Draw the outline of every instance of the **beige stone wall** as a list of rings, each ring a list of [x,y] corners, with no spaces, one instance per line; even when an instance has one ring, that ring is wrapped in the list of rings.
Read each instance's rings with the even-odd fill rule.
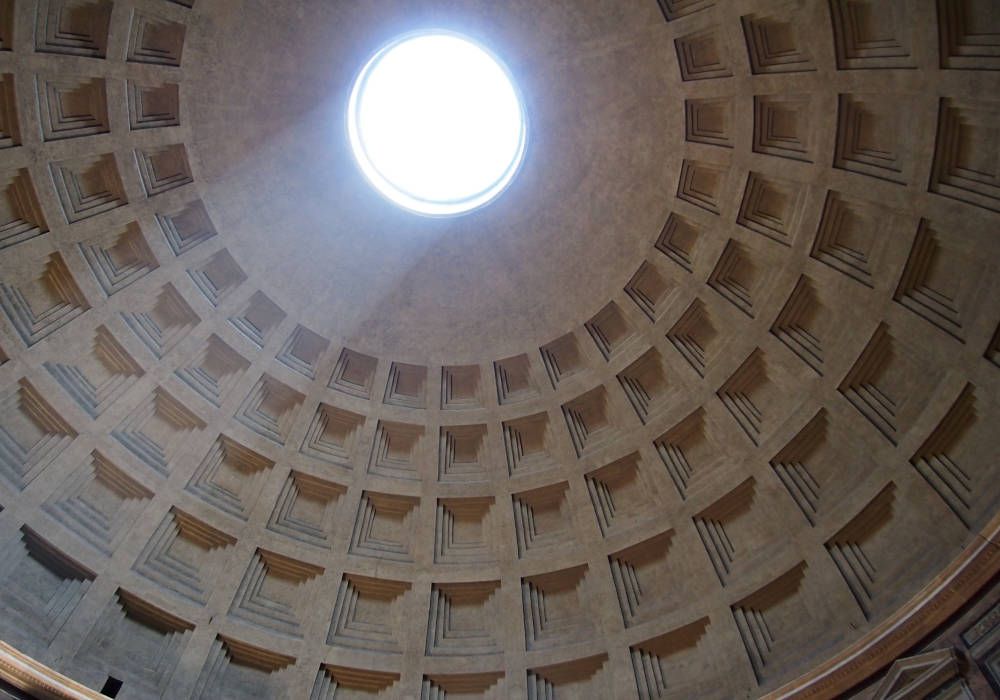
[[[110,675],[125,680],[121,697],[511,697],[757,697],[784,685],[877,630],[976,540],[997,514],[1000,359],[1000,111],[997,7],[990,0],[889,2],[798,0],[457,3],[452,10],[482,34],[494,29],[537,117],[523,178],[496,205],[456,222],[411,221],[419,243],[377,237],[405,232],[410,220],[369,194],[341,148],[316,142],[306,74],[334,54],[347,79],[378,40],[407,27],[397,3],[239,2],[224,0],[0,0],[0,639],[94,689]],[[447,8],[427,0],[412,11],[440,23]],[[318,163],[333,163],[331,179],[306,182]]]

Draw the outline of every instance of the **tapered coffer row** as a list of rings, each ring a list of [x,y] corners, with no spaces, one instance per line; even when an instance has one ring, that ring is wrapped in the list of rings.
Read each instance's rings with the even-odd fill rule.
[[[436,479],[441,482],[487,482],[496,471],[500,445],[511,477],[557,467],[561,458],[549,413],[544,412],[502,422],[497,436],[486,424],[441,426],[436,447],[422,424],[380,420],[373,428],[364,415],[321,402],[299,444],[302,455],[348,470],[360,466],[367,455],[367,473],[399,480],[421,480],[432,476],[423,466],[437,452]],[[112,434],[137,457],[162,475],[170,474],[176,450],[192,432],[202,431],[208,413],[231,395],[249,369],[250,361],[214,334],[174,376],[207,402],[199,405],[165,385],[156,388],[143,403],[134,404]],[[903,407],[892,385],[912,381],[928,362],[918,349],[899,344],[888,325],[883,323],[841,382],[841,393],[890,440],[913,421],[920,397]],[[90,353],[67,364],[52,360],[44,365],[69,396],[92,418],[97,418],[145,374],[143,366],[105,325],[95,330]],[[792,381],[787,368],[759,347],[721,384],[716,396],[754,445],[762,443],[786,419],[792,406],[780,391]],[[265,372],[236,407],[234,419],[270,442],[284,444],[301,410],[304,394]],[[598,453],[623,432],[623,418],[607,387],[599,386],[563,404],[562,411],[568,437],[581,458]],[[771,331],[813,369],[823,372],[823,339],[831,322],[816,322],[823,306],[810,278],[801,277]],[[650,349],[618,374],[619,388],[641,422],[660,421],[680,398],[668,383],[665,359],[658,349]],[[705,304],[696,300],[666,335],[682,358],[701,374],[715,335]],[[156,339],[173,342],[171,329],[182,332],[196,322],[183,298],[170,286],[163,288],[150,314],[134,313],[124,318],[137,333],[156,323]],[[689,476],[688,460],[668,440],[657,443],[683,496]],[[915,251],[925,244],[918,238]]]
[[[926,219],[905,225],[901,215],[877,203],[828,190],[810,250],[810,257],[864,286],[874,288],[877,281],[873,270],[895,269],[895,301],[963,343],[976,302],[972,297],[986,275],[983,263],[970,255],[970,246],[982,236],[965,224],[952,224]],[[830,337],[842,311],[833,296],[835,285],[820,274],[802,274],[775,321],[771,331],[817,373],[824,374],[825,339]],[[756,241],[729,239],[708,275],[707,285],[739,311],[756,319],[771,281],[762,273],[778,262],[774,249]],[[796,223],[805,196],[782,190],[780,182],[749,173],[738,223],[777,242],[789,242],[802,231]],[[706,368],[706,355],[717,332],[709,309],[696,298],[666,336],[692,367],[703,375]],[[691,255],[696,252],[698,229],[671,213],[657,248],[689,272]],[[670,241],[686,230],[686,245],[680,249]],[[894,240],[882,234],[888,229],[897,234]],[[905,253],[900,242],[909,240],[909,254]]]
[[[216,335],[211,335],[194,358],[174,374],[208,403],[204,406],[189,405],[166,387],[157,388],[146,402],[135,406],[113,434],[139,458],[163,474],[169,473],[173,439],[202,428],[204,410],[222,405],[247,371],[250,362]],[[421,467],[433,445],[422,425],[379,420],[369,447],[362,455],[368,421],[364,415],[321,402],[301,442],[301,452],[315,460],[351,470],[368,454],[367,472],[394,479],[419,480],[430,476]],[[892,383],[917,376],[921,360],[918,348],[901,353],[889,326],[882,324],[843,381],[840,392],[890,439],[900,430],[896,419],[912,422],[893,394]],[[94,332],[91,354],[67,364],[48,362],[46,368],[84,412],[96,418],[145,373],[142,366],[104,325]],[[789,382],[788,370],[758,347],[719,387],[717,397],[754,445],[765,439],[789,415],[780,388]],[[436,451],[438,455],[437,481],[486,482],[495,470],[493,438],[486,424],[441,426]],[[262,437],[283,445],[297,417],[305,396],[269,374],[263,374],[239,405],[233,418]],[[830,323],[816,323],[818,300],[811,278],[801,277],[771,331],[810,367],[823,373],[822,342]],[[540,413],[502,423],[500,435],[509,475],[518,476],[558,465],[549,413]],[[620,430],[607,388],[600,386],[562,405],[569,439],[583,458],[602,449]],[[652,348],[617,375],[620,388],[642,423],[655,420],[675,402],[661,352]],[[705,304],[696,300],[666,335],[682,358],[701,374],[715,335]],[[152,315],[125,317],[152,324],[155,315],[167,329],[185,322],[183,301],[169,286],[162,291]],[[669,439],[657,443],[682,494],[690,477],[686,458]],[[903,375],[894,380],[895,367]],[[920,407],[915,400],[909,413]]]
[[[82,663],[112,664],[124,676],[148,689],[162,689],[168,683],[195,625],[120,587],[104,608],[75,659]],[[29,529],[22,529],[22,536],[7,548],[5,601],[17,612],[17,601],[41,594],[53,597],[45,617],[9,616],[2,625],[9,635],[53,635],[72,612],[94,575]],[[823,583],[809,576],[803,563],[731,605],[732,616],[757,677],[762,680],[774,671],[775,657],[807,639],[787,614],[787,606],[800,608],[816,601]],[[430,587],[425,652],[429,655],[492,656],[501,651],[492,625],[501,584],[495,581],[434,585]],[[294,612],[309,600],[308,589],[325,570],[258,548],[238,586],[229,613],[243,624],[262,625],[277,633],[295,635],[300,626]],[[417,594],[409,583],[345,574],[341,577],[327,638],[328,644],[398,655],[402,641],[392,623],[405,599]],[[530,651],[572,644],[579,634],[595,631],[586,606],[591,573],[583,566],[524,578],[521,583],[526,645]],[[684,673],[685,657],[702,645],[717,646],[715,628],[726,623],[706,617],[630,647],[638,688],[679,688],[695,680]],[[232,637],[218,637],[212,645],[223,651],[209,654],[197,682],[211,688],[238,678],[280,689],[277,673],[297,662],[294,657],[248,644]],[[607,691],[606,654],[528,669],[526,681],[529,691],[550,695],[553,687]],[[400,678],[392,672],[324,666],[317,676],[316,687],[329,691],[331,687],[386,688]],[[611,559],[617,587],[623,563],[627,581],[638,582],[637,571],[657,562],[670,548],[670,533],[617,554]],[[424,684],[455,683],[457,688],[487,690],[502,676],[471,673],[463,678],[445,677]],[[864,518],[865,533],[871,530],[867,510],[883,507],[881,494],[847,528]],[[181,525],[188,537],[212,536],[190,521]],[[43,591],[24,587],[41,576],[56,584]],[[102,648],[110,656],[94,656],[95,648]],[[650,605],[649,593],[641,601]]]
[[[889,6],[873,0],[830,0],[828,13],[824,3],[803,8],[793,4],[777,4],[775,15],[750,14],[740,17],[747,52],[749,73],[756,74],[809,72],[816,70],[810,46],[801,28],[815,23],[832,29],[832,42],[838,70],[917,68],[914,48],[915,28],[924,17],[924,8],[904,2]],[[998,70],[997,47],[989,0],[956,3],[938,0],[937,17],[941,69]],[[675,39],[682,80],[696,80],[731,76],[733,64],[740,52],[729,47],[720,27],[710,26]],[[698,14],[708,17],[715,3],[708,0],[657,0],[667,22]]]
[[[878,233],[886,229],[899,232],[898,237],[912,241],[912,252],[898,282],[897,300],[962,341],[962,305],[970,305],[963,277],[972,281],[978,277],[980,264],[969,258],[966,249],[942,221],[924,220],[907,232],[900,214],[878,203],[829,190],[825,195],[821,216],[812,238],[810,256],[867,287],[875,287],[874,270],[885,270],[890,255],[899,256],[887,237]],[[736,216],[736,223],[759,235],[790,246],[804,231],[800,224],[805,203],[818,195],[781,179],[750,172],[746,179],[742,204]],[[708,277],[707,285],[745,314],[755,318],[768,280],[762,279],[763,269],[778,262],[774,249],[755,243],[760,239],[729,240]],[[689,272],[699,244],[699,227],[672,213],[656,246],[660,252]],[[713,178],[699,196],[711,194],[713,201],[724,197],[722,181]],[[703,166],[686,160],[682,167],[680,188],[684,188],[686,174]],[[636,301],[645,312],[653,307],[642,297]],[[968,269],[976,276],[969,278],[958,271]],[[679,190],[679,199],[686,199]]]
[[[109,37],[112,30],[112,17],[115,4],[109,0],[39,0],[34,19],[34,50],[39,52],[100,59],[113,58],[108,55]],[[179,66],[181,61],[186,29],[184,24],[130,7],[128,14],[128,39],[123,58],[129,62]],[[7,15],[3,28],[4,49],[21,40],[20,32],[31,33],[31,25],[14,24],[12,13]],[[5,8],[5,13],[15,4],[11,2]],[[191,8],[193,3],[178,3]]]
[[[120,587],[102,611],[72,663],[83,668],[92,663],[112,670],[144,693],[162,693],[168,689],[185,648],[190,644],[195,625]],[[252,645],[233,637],[217,636],[198,676],[195,692],[197,697],[210,697],[221,689],[259,692],[263,687],[280,693],[284,671],[298,662],[294,657]],[[479,625],[482,653],[491,653],[487,611],[481,607],[491,602],[497,588],[496,582],[434,586],[432,590],[431,617],[428,634],[428,653],[447,653],[449,642],[475,646],[477,637],[474,631]],[[331,634],[334,644],[355,640],[365,642],[379,629],[369,621],[371,614],[409,590],[353,576],[345,577]],[[595,691],[609,688],[605,672],[606,654],[529,670],[525,681],[532,697],[549,697],[554,687]],[[333,698],[339,690],[376,693],[390,689],[401,679],[398,672],[324,664],[317,672],[311,698]],[[496,690],[504,675],[503,671],[425,676],[423,682],[424,693],[465,692],[481,693]],[[38,557],[38,567],[63,581],[88,581],[86,572],[74,568],[56,552],[46,553],[46,544],[30,531],[25,531],[22,545],[31,557]],[[344,636],[361,632],[361,637]],[[263,561],[259,552],[254,561]]]
[[[72,663],[109,665],[148,693],[166,688],[195,629],[195,624],[124,588],[118,588],[103,608]],[[1,626],[14,637],[53,634],[71,614],[95,576],[30,529],[22,528],[21,536],[2,553],[10,568],[6,569],[4,599],[17,612],[17,602],[39,594],[53,597],[45,617],[7,617]],[[257,548],[235,592],[228,614],[245,625],[262,626],[272,632],[296,636],[302,628],[297,613],[310,601],[309,590],[325,573],[325,569]],[[500,581],[432,584],[430,588],[425,653],[429,656],[497,656],[502,649],[495,625]],[[333,647],[345,647],[396,655],[402,650],[400,632],[392,624],[406,600],[418,594],[409,583],[345,573],[341,578],[325,641]],[[522,579],[527,645],[545,647],[573,643],[573,629],[590,629],[586,611],[578,604],[586,598],[586,566]],[[235,637],[218,636],[205,661],[197,683],[211,689],[239,678],[276,689],[281,687],[275,674],[298,662],[294,657],[243,642]],[[609,689],[605,654],[528,669],[525,681],[530,691],[551,695],[553,687],[594,691]],[[322,666],[313,691],[330,693],[340,686],[358,689],[385,689],[399,680],[399,673],[338,666]],[[502,671],[425,678],[425,686],[442,684],[457,690],[487,690],[503,677]],[[206,546],[216,544],[211,531],[172,510],[187,538],[207,537]],[[52,579],[54,586],[33,590],[26,587],[41,578]]]
[[[151,490],[96,451],[43,507],[50,515],[103,553],[108,555],[152,494]],[[988,455],[968,454],[965,447],[978,436],[975,388],[968,385],[911,461],[963,521],[972,524],[987,516],[993,502],[975,486],[993,477]],[[756,542],[756,552],[746,547],[751,567],[770,551],[761,542],[781,543],[780,522],[771,517],[776,506],[757,507],[757,484],[752,477],[693,517],[694,526],[723,586],[744,565],[742,536]],[[847,497],[843,484],[832,482],[834,466],[845,454],[830,441],[826,414],[821,411],[770,461],[776,475],[811,525],[835,502]],[[636,453],[585,475],[584,481],[598,527],[605,536],[654,522],[660,499],[648,471],[651,467]],[[185,488],[195,496],[230,516],[245,519],[260,491],[259,479],[273,468],[273,462],[221,435],[202,459]],[[493,497],[439,499],[437,506],[434,557],[439,564],[489,563],[496,560],[496,504]],[[415,542],[411,524],[420,506],[420,498],[365,492],[356,514],[350,553],[413,562]],[[329,546],[333,514],[347,487],[292,471],[271,513],[270,529],[309,544]],[[573,546],[575,539],[567,482],[513,494],[513,520],[519,555],[534,558],[548,548]],[[718,452],[706,449],[705,416],[698,411],[656,440],[656,449],[681,497],[718,462]],[[213,549],[233,543],[231,537],[178,510],[165,523],[163,546],[169,549],[174,538],[197,532],[216,532],[207,540]],[[160,433],[178,430],[170,397],[154,395],[143,408],[142,430],[128,439],[148,444],[149,423],[166,422]],[[17,429],[12,416],[4,422],[5,435],[25,434],[26,428]],[[31,399],[31,385],[19,390],[24,399]],[[987,418],[996,414],[992,405],[987,405]],[[635,597],[625,592],[622,600]]]
[[[112,226],[104,233],[80,242],[76,247],[85,266],[105,296],[113,296],[160,267],[162,262],[153,251],[149,238],[155,234],[134,221],[124,225]],[[30,268],[18,271],[5,279],[4,285],[11,287],[8,316],[14,324],[14,304],[24,307],[21,314],[28,314],[37,306],[36,315],[49,308],[39,294],[44,291],[66,303],[84,304],[78,281],[67,268],[66,258],[60,252],[49,255],[47,269],[37,271],[32,278]],[[48,228],[37,203],[28,172],[23,170],[8,177],[7,186],[0,199],[10,218],[0,234],[0,247],[14,246],[46,233]],[[201,200],[195,200],[179,210],[167,209],[157,216],[160,232],[175,255],[181,255],[216,234]],[[106,210],[110,204],[123,201],[108,198],[121,183],[116,179],[105,180],[103,168],[114,161],[98,160],[88,173],[99,177],[92,183],[99,188],[107,186],[112,189],[93,190],[89,195],[79,186],[61,178],[68,173],[61,170],[59,182],[73,190],[66,189],[68,217],[73,218],[78,213],[86,216]],[[192,276],[210,299],[219,300],[229,285],[242,281],[241,273],[227,273],[219,268],[222,263],[210,261],[191,269]],[[33,344],[30,316],[23,323],[26,327],[22,334],[26,343]],[[34,283],[41,289],[33,295],[31,290],[23,290],[18,294],[16,286]],[[214,283],[212,274],[225,278]]]
[[[918,378],[940,377],[918,349],[901,342],[887,323],[879,325],[840,384],[841,395],[891,443],[910,430],[937,382],[914,391]],[[974,497],[976,480],[989,480],[988,460],[965,451],[968,430],[978,424],[975,387],[971,383],[911,462],[965,523],[979,522],[992,502]],[[150,468],[145,481],[170,474],[184,454],[188,439],[206,428],[200,411],[160,385],[132,407],[111,434],[139,462]],[[27,378],[8,397],[2,425],[6,438],[5,477],[17,489],[24,489],[75,438],[76,430],[44,400]],[[777,389],[788,382],[785,369],[758,347],[716,392],[720,404],[754,445],[762,444],[791,417],[794,406]],[[223,433],[200,461],[185,489],[228,516],[247,519],[274,462]],[[94,332],[90,355],[71,364],[47,363],[46,368],[75,402],[91,416],[101,415],[107,404],[143,376],[144,370],[104,325]],[[584,483],[599,530],[606,536],[655,515],[656,488],[648,482],[649,462],[636,453],[585,474]],[[717,479],[724,457],[716,430],[700,408],[662,434],[652,445],[680,499]],[[828,466],[842,450],[811,463],[827,434],[827,416],[822,410],[770,461],[775,473],[811,525],[816,523],[826,498]],[[438,563],[492,561],[497,512],[491,497],[439,500],[434,558]],[[333,509],[347,488],[329,480],[292,472],[272,513],[271,528],[308,543],[330,546]],[[512,494],[513,518],[519,555],[531,556],[549,546],[570,546],[574,540],[567,481]],[[366,492],[357,513],[352,552],[412,560],[414,540],[407,520],[419,509],[419,498]],[[95,451],[89,473],[80,468],[80,482],[46,507],[98,548],[107,549],[119,533],[117,522],[89,525],[72,503],[84,487],[103,485],[120,501],[146,501],[152,492]],[[301,453],[340,467],[350,467],[366,417],[321,403],[303,440]],[[423,431],[420,425],[378,422],[368,471],[386,476],[416,477]],[[448,426],[441,429],[439,475],[442,481],[476,479],[490,471],[482,461],[487,426]],[[551,466],[548,413],[504,423],[503,430],[511,474]],[[253,420],[252,427],[282,426],[277,420],[288,400],[299,401],[294,391],[265,375],[242,403],[236,420]],[[216,336],[210,337],[198,365],[177,374],[192,386],[217,386],[228,372],[245,372],[246,362]],[[722,580],[737,554],[723,518],[707,513],[695,521]],[[589,441],[595,416],[600,419],[604,392],[586,394],[566,407],[568,425]],[[619,381],[648,401],[650,380],[629,367]],[[753,494],[750,481],[743,492]]]
[[[983,151],[970,145],[976,143],[990,151],[996,142],[997,105],[989,100],[972,101],[943,97],[938,101],[936,114],[928,101],[919,102],[907,96],[869,93],[846,93],[838,95],[837,126],[832,157],[834,167],[901,185],[916,185],[917,149],[924,147],[907,137],[902,118],[936,121],[938,126],[931,177],[926,191],[993,211],[1000,211],[1000,195],[997,190],[995,166],[976,155]],[[816,160],[814,127],[820,96],[763,94],[754,96],[753,123],[753,150],[766,155],[810,162]],[[801,193],[788,182],[752,172],[747,182],[737,223],[784,242],[793,230],[801,204]],[[729,196],[730,178],[726,167],[704,160],[684,160],[680,174],[676,197],[711,213],[721,214],[721,203]],[[715,98],[686,103],[686,139],[691,142],[730,147],[732,99]]]
[[[145,197],[154,197],[191,183],[193,178],[186,149],[182,143],[165,146],[136,148],[130,152],[117,154],[108,152],[50,162],[45,174],[42,170],[32,173],[25,169],[3,173],[4,188],[0,202],[6,212],[5,221],[0,231],[0,243],[4,248],[19,244],[49,231],[48,220],[37,199],[36,183],[52,186],[61,209],[58,213],[69,224],[80,222],[127,205],[129,200],[123,175],[136,179]],[[184,212],[164,212],[161,224],[174,252],[180,254],[185,238],[197,238],[190,245],[212,235],[210,222],[193,220],[181,221],[179,231],[170,219]]]
[[[976,485],[995,476],[987,455],[968,454],[966,447],[977,438],[982,413],[986,421],[997,414],[992,404],[977,408],[976,387],[967,385],[910,461],[966,523],[979,522],[990,513],[992,502],[984,496],[972,498]],[[153,492],[96,451],[45,505],[44,510],[107,555]],[[758,506],[759,484],[750,477],[693,517],[693,525],[723,586],[744,566],[769,555],[762,542],[781,544],[780,520],[771,518],[776,505]],[[846,499],[845,484],[831,480],[845,455],[841,440],[831,439],[827,415],[821,410],[770,461],[776,475],[812,526],[831,501]],[[272,462],[222,435],[203,458],[186,488],[217,508],[239,518],[257,493],[256,476],[273,468]],[[655,516],[656,502],[642,458],[634,454],[585,475],[586,486],[600,530],[605,535]],[[495,534],[494,498],[452,498],[438,500],[435,558],[440,563],[490,562]],[[417,498],[365,492],[357,513],[351,547],[354,554],[411,560],[414,539],[407,521],[420,506]],[[329,528],[328,509],[339,502],[346,488],[292,471],[273,511],[271,529],[323,546]],[[519,552],[528,556],[549,545],[565,545],[573,542],[567,483],[513,494],[513,505]],[[233,545],[235,539],[185,512],[174,508],[136,564],[142,572],[170,573],[152,565],[180,539],[200,543],[209,551]],[[705,463],[697,458],[699,444],[706,442],[704,414],[697,411],[657,440],[658,452],[680,491]],[[636,564],[661,559],[671,538],[666,536],[610,557],[623,604],[628,601],[628,615],[634,615],[638,604]],[[154,395],[143,411],[144,420],[174,421],[177,408],[167,396]],[[174,579],[193,587],[199,562],[190,562],[186,578]],[[33,398],[30,384],[18,390],[22,401]],[[847,457],[862,473],[867,470],[857,455]],[[11,419],[5,421],[5,434],[15,435]],[[754,549],[740,544],[746,536],[757,543]],[[296,513],[296,500],[309,500]]]

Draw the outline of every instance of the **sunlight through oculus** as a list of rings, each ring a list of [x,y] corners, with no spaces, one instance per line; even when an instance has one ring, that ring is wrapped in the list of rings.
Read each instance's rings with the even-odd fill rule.
[[[424,215],[445,216],[460,214],[488,204],[506,188],[516,173],[524,155],[526,138],[525,118],[519,96],[506,69],[488,51],[460,35],[442,31],[407,35],[383,48],[368,62],[356,80],[349,102],[348,131],[353,153],[362,171],[378,191],[402,207]]]

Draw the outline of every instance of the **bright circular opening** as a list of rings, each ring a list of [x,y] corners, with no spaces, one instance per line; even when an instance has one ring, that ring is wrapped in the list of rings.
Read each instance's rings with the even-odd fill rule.
[[[443,30],[403,36],[376,53],[364,67],[353,86],[348,113],[348,131],[353,153],[363,173],[379,192],[400,206],[423,215],[446,216],[464,213],[487,204],[504,190],[518,170],[525,151],[526,127],[521,101],[509,73],[491,53],[465,37]]]

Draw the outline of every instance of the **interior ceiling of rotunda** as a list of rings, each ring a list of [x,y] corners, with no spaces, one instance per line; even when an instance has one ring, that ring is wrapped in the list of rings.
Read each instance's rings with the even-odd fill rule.
[[[889,697],[919,675],[918,692],[1000,693],[1000,628],[990,591],[1000,560],[1000,8],[989,0],[0,0],[0,642],[0,680],[42,697],[199,698],[580,698]],[[380,196],[355,161],[345,121],[354,82],[372,55],[398,37],[433,28],[463,34],[499,58],[517,87],[526,121],[525,159],[508,187],[491,203],[459,216],[421,217]]]

